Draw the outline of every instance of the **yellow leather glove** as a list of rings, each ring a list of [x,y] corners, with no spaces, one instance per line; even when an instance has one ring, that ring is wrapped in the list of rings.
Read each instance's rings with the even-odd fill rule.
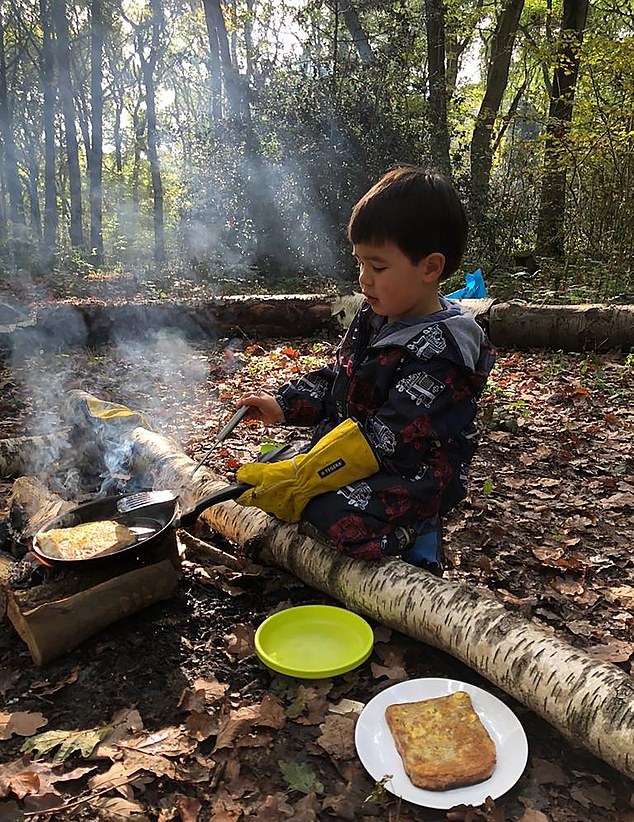
[[[130,423],[136,426],[142,426],[151,430],[151,426],[146,416],[140,412],[134,411],[123,405],[109,402],[92,397],[85,399],[88,415],[106,422],[121,422]]]
[[[380,468],[371,448],[356,422],[347,419],[327,434],[307,453],[276,463],[254,463],[243,466],[237,472],[237,481],[254,486],[239,497],[237,501],[241,504],[255,506],[288,522],[297,522],[309,501],[315,496],[337,489],[375,473]]]

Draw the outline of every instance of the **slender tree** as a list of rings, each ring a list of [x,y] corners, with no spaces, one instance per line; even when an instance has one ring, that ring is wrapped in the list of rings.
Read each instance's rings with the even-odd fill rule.
[[[566,186],[567,176],[565,154],[567,138],[572,120],[576,86],[580,63],[580,54],[588,13],[588,0],[564,0],[562,22],[558,48],[555,57],[555,66],[551,90],[546,140],[537,236],[537,250],[545,256],[560,257],[564,256],[564,223],[566,207]]]
[[[450,142],[447,118],[447,100],[445,42],[445,14],[443,0],[425,0],[425,16],[428,62],[428,86],[431,156],[434,167],[448,175],[451,175],[451,166],[449,152]]]
[[[103,25],[101,0],[91,0],[91,104],[90,108],[91,122],[91,159],[89,171],[90,177],[90,240],[92,261],[97,266],[101,266],[103,262],[102,206],[102,175],[103,141],[102,133],[103,109],[103,91],[102,87],[103,71]]]
[[[367,35],[361,24],[357,10],[351,0],[342,0],[341,13],[344,19],[345,24],[351,37],[353,44],[362,63],[366,65],[374,63],[375,57]]]
[[[74,247],[83,248],[84,244],[80,162],[75,120],[76,116],[70,73],[70,39],[65,0],[51,0],[51,7],[56,36],[59,89],[63,113],[70,196],[70,240]]]
[[[492,149],[494,124],[498,116],[504,93],[507,87],[514,42],[525,0],[508,0],[498,19],[491,42],[485,89],[477,117],[471,141],[470,154],[470,201],[472,221],[482,229],[486,228],[487,220],[490,176],[493,156]]]
[[[54,256],[57,240],[58,217],[55,169],[56,161],[55,120],[56,96],[56,87],[54,71],[54,50],[50,22],[50,8],[47,0],[39,0],[39,5],[43,42],[41,54],[41,70],[43,89],[43,109],[42,114],[44,137],[44,218],[43,241],[44,250],[47,255]]]
[[[151,15],[151,29],[149,49],[146,56],[143,27],[138,27],[138,51],[140,59],[145,93],[147,129],[147,153],[149,162],[153,196],[154,258],[159,265],[166,260],[164,225],[164,209],[163,186],[158,146],[158,137],[156,107],[155,76],[159,54],[160,36],[163,18],[160,0],[149,0]]]
[[[210,113],[212,125],[218,123],[222,116],[222,81],[220,51],[217,28],[217,14],[214,3],[208,0],[202,0],[209,45],[209,72],[210,94]]]
[[[14,238],[22,238],[25,226],[22,195],[17,165],[13,118],[8,93],[5,48],[5,35],[4,22],[0,9],[0,132],[2,137],[4,152],[4,176],[9,198],[9,212]]]

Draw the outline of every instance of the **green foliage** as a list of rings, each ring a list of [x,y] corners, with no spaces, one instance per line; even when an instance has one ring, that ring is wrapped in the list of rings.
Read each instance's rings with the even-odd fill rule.
[[[310,767],[302,763],[287,761],[281,761],[280,768],[283,777],[290,790],[306,794],[313,793],[320,795],[324,793],[324,786]]]
[[[219,292],[345,288],[356,279],[344,231],[351,205],[386,168],[398,162],[430,163],[425,4],[420,0],[385,3],[357,0],[353,5],[373,59],[362,59],[344,19],[331,4],[236,0],[234,17],[225,10],[230,45],[249,112],[232,112],[226,78],[213,115],[209,41],[202,5],[169,0],[163,4],[155,76],[167,267],[214,283]],[[548,117],[549,91],[558,52],[562,3],[527,0],[515,41],[508,86],[492,134],[494,146],[488,215],[472,228],[463,271],[481,267],[494,296],[561,302],[634,299],[630,283],[634,256],[634,131],[632,127],[634,42],[627,10],[592,4],[584,37],[571,127],[559,143],[555,162],[566,174],[565,260],[538,259],[538,273],[526,277],[515,258],[534,248],[541,193],[543,151]],[[154,278],[154,191],[148,156],[147,107],[138,50],[140,36],[149,55],[148,4],[127,6],[128,23],[114,4],[105,6],[103,232],[107,265]],[[86,250],[71,249],[68,241],[69,195],[63,132],[57,141],[58,253],[42,244],[44,176],[42,52],[43,23],[38,2],[30,0],[6,7],[5,45],[13,130],[27,230],[21,234],[10,223],[6,191],[0,208],[0,272],[12,277],[22,270],[38,275],[54,264],[63,272],[90,273]],[[470,144],[487,74],[487,62],[499,7],[451,0],[446,5],[447,102],[453,176],[465,200],[469,200]],[[87,6],[67,6],[72,44],[76,131],[79,136],[85,235],[89,234],[90,55],[91,29]]]
[[[85,758],[89,757],[95,748],[107,735],[111,729],[108,725],[100,728],[72,731],[49,731],[32,737],[23,744],[21,750],[26,753],[34,752],[37,756],[41,757],[58,748],[57,753],[52,757],[52,762],[63,762],[76,752]]]

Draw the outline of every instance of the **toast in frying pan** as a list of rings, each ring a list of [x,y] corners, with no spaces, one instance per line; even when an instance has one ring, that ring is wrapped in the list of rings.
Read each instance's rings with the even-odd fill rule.
[[[137,535],[124,525],[113,520],[104,520],[85,523],[73,527],[54,529],[41,532],[37,535],[37,544],[43,554],[52,558],[68,560],[75,560],[88,559],[106,552],[115,552],[131,545],[136,541]]]
[[[474,709],[469,694],[459,690],[451,695],[414,702],[390,705],[386,708],[385,716],[408,777],[415,786],[430,790],[445,790],[478,783],[490,777],[496,765],[496,750],[495,745]]]

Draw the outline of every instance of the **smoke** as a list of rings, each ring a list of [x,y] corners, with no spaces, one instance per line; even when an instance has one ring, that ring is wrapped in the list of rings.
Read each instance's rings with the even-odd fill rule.
[[[81,389],[100,398],[123,404],[146,414],[155,431],[188,433],[190,422],[187,409],[206,388],[209,360],[188,340],[188,336],[209,336],[193,322],[188,326],[181,316],[174,317],[168,306],[159,321],[172,327],[150,327],[142,306],[131,307],[125,322],[115,327],[113,344],[100,350],[90,349],[87,330],[80,312],[71,306],[63,305],[45,315],[43,321],[16,340],[10,363],[17,384],[27,436],[55,435],[40,439],[26,458],[27,472],[46,480],[52,489],[70,499],[77,499],[87,492],[87,483],[99,488],[99,494],[120,491],[132,478],[132,445],[125,433],[93,420],[91,426],[75,426],[64,410],[66,393],[71,389]]]
[[[198,391],[206,382],[208,367],[207,358],[189,344],[182,331],[176,328],[149,330],[145,339],[134,339],[119,332],[115,341],[115,357],[121,364],[125,377],[120,386],[122,395],[142,398],[143,406],[141,410],[149,417],[156,428],[178,425],[180,413],[169,409],[191,401]]]

